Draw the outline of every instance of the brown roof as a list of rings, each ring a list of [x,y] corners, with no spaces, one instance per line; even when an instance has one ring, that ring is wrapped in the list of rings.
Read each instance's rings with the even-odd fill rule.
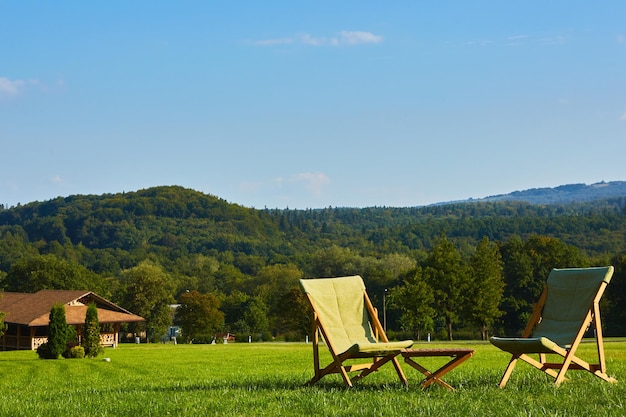
[[[59,303],[65,305],[66,315],[67,324],[79,324],[84,323],[88,303],[96,303],[98,311],[98,319],[100,323],[118,323],[144,321],[142,317],[135,315],[100,296],[90,291],[82,290],[43,290],[36,293],[14,293],[8,292],[0,293],[0,311],[5,312],[4,322],[32,326],[47,326],[49,322],[49,314],[53,305]]]

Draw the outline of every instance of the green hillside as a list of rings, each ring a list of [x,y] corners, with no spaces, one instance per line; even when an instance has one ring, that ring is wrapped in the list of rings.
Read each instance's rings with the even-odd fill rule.
[[[6,291],[89,285],[119,302],[133,305],[127,289],[137,270],[161,271],[168,281],[166,298],[173,303],[189,291],[216,295],[225,316],[224,329],[232,331],[252,329],[251,309],[264,318],[254,331],[270,331],[274,334],[307,332],[306,317],[299,322],[285,308],[297,301],[297,278],[361,274],[380,309],[385,290],[401,288],[413,279],[429,281],[424,272],[438,249],[444,248],[458,255],[461,268],[468,269],[478,246],[485,240],[496,246],[502,265],[504,289],[498,297],[500,314],[489,321],[490,328],[515,333],[537,291],[526,288],[541,284],[552,267],[615,264],[617,277],[623,275],[626,250],[626,196],[575,203],[542,205],[508,201],[457,203],[424,207],[402,208],[385,207],[294,210],[246,208],[190,189],[167,186],[125,193],[98,195],[80,195],[0,209],[0,282]],[[625,332],[621,312],[626,306],[616,283],[608,291],[607,318],[613,333]],[[61,262],[82,278],[75,281],[35,278],[25,271],[41,267],[44,271],[53,262]],[[407,322],[401,305],[390,303],[390,328],[417,332]],[[469,318],[470,312],[459,311],[454,328],[471,333],[483,325]],[[442,330],[444,318],[433,313],[432,331]],[[468,290],[477,284],[467,281]]]

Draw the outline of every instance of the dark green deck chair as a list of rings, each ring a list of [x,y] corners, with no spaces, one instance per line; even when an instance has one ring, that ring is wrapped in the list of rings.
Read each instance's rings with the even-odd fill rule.
[[[314,376],[307,384],[314,384],[327,374],[340,373],[346,386],[351,387],[353,381],[362,378],[375,371],[388,362],[392,363],[402,383],[407,385],[407,380],[397,360],[403,349],[410,347],[414,341],[389,342],[365,289],[361,276],[349,276],[351,277],[311,279],[300,280],[300,284],[308,299],[313,310],[313,346]],[[319,341],[320,332],[332,356],[332,362],[324,368],[320,368]],[[360,372],[351,378],[349,372]]]
[[[557,269],[551,270],[547,283],[525,330],[520,338],[506,338],[492,337],[490,341],[495,346],[513,355],[499,384],[501,388],[505,387],[519,358],[554,378],[557,386],[565,380],[565,375],[568,370],[585,370],[608,382],[617,382],[614,378],[608,376],[606,372],[599,304],[601,298],[613,274],[613,267]],[[594,329],[599,363],[591,364],[576,356],[576,351],[585,333],[592,325]],[[555,354],[562,357],[562,362],[552,363],[546,361],[546,354]],[[539,354],[538,361],[527,354]]]

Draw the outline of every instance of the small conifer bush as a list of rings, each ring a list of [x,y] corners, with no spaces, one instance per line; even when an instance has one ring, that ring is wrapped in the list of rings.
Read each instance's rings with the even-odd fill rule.
[[[78,345],[70,348],[64,352],[63,356],[68,359],[81,359],[85,357],[85,351],[83,347]]]
[[[94,303],[90,303],[87,309],[84,327],[83,328],[83,333],[82,346],[84,349],[84,353],[86,357],[95,357],[102,353],[102,347],[100,344],[100,328],[97,308]]]
[[[37,350],[39,357],[43,359],[58,359],[66,349],[68,329],[66,321],[65,310],[64,306],[61,304],[55,304],[52,308],[49,315],[49,327],[48,342],[41,345]]]

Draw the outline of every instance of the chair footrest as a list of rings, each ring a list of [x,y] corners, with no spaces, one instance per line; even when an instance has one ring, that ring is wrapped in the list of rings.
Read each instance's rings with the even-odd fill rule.
[[[421,384],[422,388],[426,388],[434,382],[450,390],[455,390],[452,386],[442,380],[441,377],[456,367],[470,358],[474,353],[474,349],[450,348],[427,348],[423,349],[403,349],[401,353],[406,363],[419,371],[427,377]],[[413,360],[416,357],[452,357],[445,364],[435,371],[431,371]]]
[[[417,357],[442,356],[454,357],[459,356],[463,356],[467,355],[472,356],[474,352],[474,349],[456,348],[426,348],[422,349],[404,349],[400,352],[404,358]]]
[[[586,370],[592,372],[600,371],[604,372],[600,365],[592,364],[588,364],[585,366],[575,363],[571,363],[568,368],[570,370]],[[563,363],[543,363],[543,368],[548,369],[560,369],[563,367]]]

